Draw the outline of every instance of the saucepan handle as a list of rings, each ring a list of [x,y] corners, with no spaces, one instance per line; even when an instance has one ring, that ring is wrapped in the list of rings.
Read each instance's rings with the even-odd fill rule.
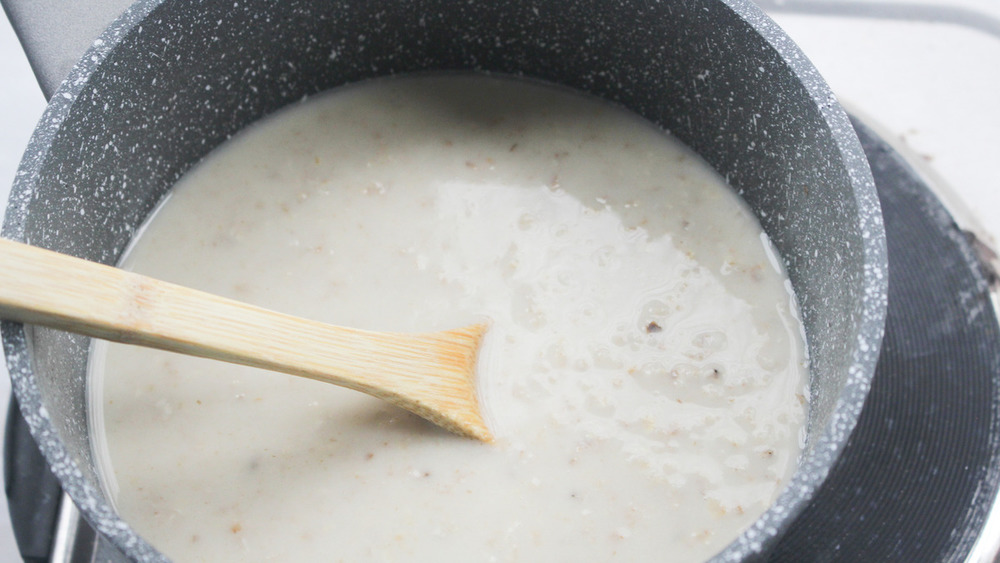
[[[107,27],[132,4],[132,0],[77,0],[73,2],[58,0],[0,0],[3,7],[24,49],[32,69],[45,97],[49,99],[68,75],[74,65]]]

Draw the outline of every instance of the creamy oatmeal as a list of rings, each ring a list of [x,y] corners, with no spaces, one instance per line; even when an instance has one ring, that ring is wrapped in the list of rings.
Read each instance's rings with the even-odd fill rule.
[[[358,393],[304,379],[122,345],[96,344],[91,379],[94,430],[108,488],[121,515],[158,548],[179,561],[514,561],[701,560],[721,549],[766,509],[794,470],[805,413],[805,354],[794,302],[781,269],[751,212],[698,157],[651,125],[611,105],[556,88],[510,79],[456,75],[378,80],[320,95],[271,116],[224,145],[181,180],[122,263],[127,269],[324,322],[379,330],[420,331],[450,328],[486,318],[492,323],[480,361],[480,390],[497,443],[485,444],[451,435],[399,409]]]

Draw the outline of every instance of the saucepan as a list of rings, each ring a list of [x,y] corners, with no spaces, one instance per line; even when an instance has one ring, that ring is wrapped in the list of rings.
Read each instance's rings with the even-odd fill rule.
[[[752,559],[764,555],[818,489],[846,443],[864,403],[879,352],[886,310],[887,268],[883,226],[870,169],[848,119],[816,71],[778,27],[748,0],[573,0],[567,1],[335,0],[141,0],[120,17],[90,49],[54,95],[29,144],[14,184],[2,236],[108,264],[115,264],[146,217],[180,175],[241,128],[283,106],[332,87],[377,76],[433,70],[473,70],[542,79],[609,99],[655,122],[695,150],[723,176],[753,210],[784,261],[799,302],[810,358],[810,405],[803,456],[791,483],[766,513],[716,557],[721,561]],[[165,559],[116,514],[100,485],[89,434],[86,382],[89,342],[84,337],[8,322],[3,324],[3,341],[16,398],[45,458],[84,518],[128,560]]]

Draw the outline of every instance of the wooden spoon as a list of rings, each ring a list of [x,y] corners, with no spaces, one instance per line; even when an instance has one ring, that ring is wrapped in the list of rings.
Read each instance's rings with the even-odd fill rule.
[[[361,391],[386,400],[458,434],[490,442],[493,438],[481,415],[475,389],[475,368],[478,349],[487,325],[477,324],[454,330],[419,334],[382,333],[335,326],[279,313],[107,266],[0,238],[0,318],[49,327],[108,340],[178,352],[302,376]]]

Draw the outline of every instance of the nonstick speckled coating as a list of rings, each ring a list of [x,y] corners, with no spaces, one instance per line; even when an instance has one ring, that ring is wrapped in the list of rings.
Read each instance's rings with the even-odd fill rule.
[[[181,174],[239,129],[274,110],[331,87],[376,76],[432,70],[476,70],[531,77],[565,85],[613,100],[661,125],[701,154],[750,204],[785,261],[800,304],[811,360],[811,397],[807,446],[798,472],[772,508],[716,558],[723,561],[744,559],[767,549],[818,487],[849,436],[864,402],[879,351],[886,309],[886,255],[880,210],[868,164],[848,120],[815,70],[785,35],[755,6],[744,0],[531,2],[371,1],[342,2],[297,0],[277,3],[241,0],[197,1],[139,1],[99,39],[52,98],[17,173],[2,236],[107,263],[115,263],[144,218]],[[4,322],[3,337],[15,393],[42,452],[86,519],[130,558],[161,561],[161,556],[113,512],[98,483],[88,435],[86,385],[88,339]]]

